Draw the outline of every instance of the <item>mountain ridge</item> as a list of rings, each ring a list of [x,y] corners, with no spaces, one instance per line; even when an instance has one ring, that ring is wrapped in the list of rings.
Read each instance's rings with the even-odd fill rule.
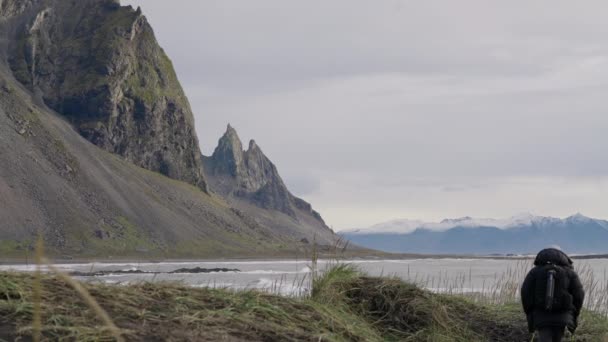
[[[590,218],[579,213],[562,219],[551,217],[528,215],[521,215],[502,220],[464,218],[453,220],[444,220],[438,223],[418,223],[421,221],[393,221],[383,225],[377,225],[369,229],[345,231],[339,232],[339,234],[362,246],[390,252],[398,252],[436,254],[489,254],[532,253],[550,245],[559,245],[571,253],[605,253],[608,249],[608,221]]]
[[[360,234],[375,233],[399,233],[406,234],[418,229],[424,229],[436,231],[443,231],[458,227],[476,228],[483,227],[494,227],[502,229],[508,229],[533,224],[545,224],[579,220],[586,221],[591,220],[600,222],[608,227],[608,220],[604,220],[591,218],[579,213],[568,216],[562,219],[550,216],[540,216],[529,213],[523,213],[504,219],[480,218],[475,218],[468,216],[454,219],[448,218],[444,219],[439,222],[427,222],[419,220],[401,219],[397,219],[377,224],[367,228],[359,228],[343,230],[344,233],[356,233]]]

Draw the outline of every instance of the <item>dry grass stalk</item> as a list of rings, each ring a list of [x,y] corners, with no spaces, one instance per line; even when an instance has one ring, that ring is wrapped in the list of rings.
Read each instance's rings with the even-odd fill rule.
[[[41,260],[47,267],[61,279],[70,285],[101,320],[117,341],[120,342],[124,341],[120,330],[113,322],[107,313],[81,284],[73,279],[68,275],[58,269],[47,259],[43,257]]]
[[[81,284],[73,279],[68,275],[56,268],[44,255],[44,244],[41,236],[37,239],[36,250],[36,271],[34,279],[33,294],[34,307],[33,314],[33,341],[38,342],[42,340],[42,275],[41,266],[44,265],[61,279],[72,287],[85,302],[101,320],[105,326],[110,332],[117,342],[124,342],[120,329],[115,325],[110,317],[107,313]]]
[[[41,277],[42,279],[41,271],[41,267],[43,255],[43,241],[41,236],[39,236],[36,245],[35,257],[36,259],[36,269],[34,281],[33,292],[33,300],[34,304],[33,317],[33,338],[34,342],[40,342],[42,334],[42,317],[41,319],[42,313],[41,304],[42,300],[41,287]]]

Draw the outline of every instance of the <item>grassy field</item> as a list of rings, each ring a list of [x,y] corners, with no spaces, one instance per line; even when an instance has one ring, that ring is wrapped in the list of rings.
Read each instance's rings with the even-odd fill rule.
[[[484,305],[463,297],[434,294],[396,279],[367,277],[348,265],[338,265],[314,279],[311,295],[304,298],[289,298],[253,291],[237,292],[219,289],[191,288],[176,284],[146,284],[120,286],[83,284],[84,288],[108,315],[119,330],[120,339],[131,341],[530,341],[526,325],[518,304]],[[40,284],[40,304],[42,341],[115,341],[112,331],[77,293],[69,280],[43,275]],[[33,318],[36,306],[35,276],[31,274],[0,273],[0,340],[12,341],[16,339],[32,340],[36,330]],[[574,341],[608,341],[608,320],[590,312],[584,312]]]

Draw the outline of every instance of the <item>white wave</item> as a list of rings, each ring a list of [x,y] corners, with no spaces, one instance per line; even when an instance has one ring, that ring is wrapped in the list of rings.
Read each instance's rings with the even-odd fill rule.
[[[242,287],[242,285],[238,285],[234,283],[226,282],[206,282],[208,283],[193,284],[189,285],[190,287],[199,288],[204,288],[223,289],[237,289]]]
[[[129,274],[111,273],[107,273],[109,274],[97,275],[93,277],[96,278],[116,277],[133,278],[139,278],[145,276],[152,277],[157,276],[157,274],[151,273],[147,273]],[[83,278],[87,278],[89,277],[85,277]]]
[[[299,274],[310,273],[311,269],[307,266],[297,271],[292,271],[272,270],[257,270],[238,272],[241,274],[278,274],[276,275],[285,274]]]
[[[204,272],[199,273],[185,272],[180,272],[174,273],[169,271],[167,272],[160,272],[161,274],[180,275],[195,275],[214,274],[229,274],[242,273],[244,272],[232,271],[224,271]]]

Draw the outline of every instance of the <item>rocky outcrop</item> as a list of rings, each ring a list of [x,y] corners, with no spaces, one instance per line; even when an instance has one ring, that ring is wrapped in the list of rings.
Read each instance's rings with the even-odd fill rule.
[[[66,117],[84,137],[99,147],[116,154],[139,166],[197,186],[206,191],[207,187],[202,170],[201,156],[189,103],[179,83],[171,62],[155,39],[154,32],[139,8],[135,10],[130,6],[122,7],[116,0],[0,0],[0,17],[12,24],[8,61],[15,77],[54,110]]]
[[[22,14],[31,7],[37,0],[0,0],[0,17],[5,18],[10,18]]]
[[[311,216],[324,226],[324,223],[319,213],[313,210],[311,205],[305,201],[292,195],[282,180],[276,167],[264,153],[254,140],[250,141],[248,149],[244,151],[239,137],[235,129],[229,125],[226,132],[220,139],[217,147],[211,157],[203,157],[205,170],[209,178],[212,190],[226,197],[234,197],[246,200],[261,208],[279,211],[297,220],[297,211]]]

